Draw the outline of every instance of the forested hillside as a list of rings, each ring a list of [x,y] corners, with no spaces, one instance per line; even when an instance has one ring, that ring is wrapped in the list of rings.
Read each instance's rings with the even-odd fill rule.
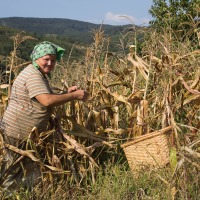
[[[91,23],[74,20],[67,19],[49,18],[31,18],[15,17],[11,17],[9,18],[0,18],[0,25],[14,28],[44,35],[45,34],[51,34],[66,35],[74,37],[79,36],[85,41],[89,42],[85,37],[92,34],[88,33],[93,29],[98,29],[101,25],[93,24]],[[124,26],[103,25],[102,26],[105,31],[105,33],[111,35],[115,35],[121,31],[126,27],[129,27],[127,26],[128,25]]]
[[[80,21],[67,19],[47,18],[31,18],[15,17],[12,17],[8,18],[0,18],[0,26],[9,27],[16,29],[25,31],[41,35],[54,36],[54,37],[58,35],[61,36],[66,36],[67,40],[72,43],[77,42],[81,44],[90,44],[93,40],[91,31],[99,29],[101,26],[103,30],[104,30],[106,34],[113,38],[119,37],[121,32],[122,32],[128,27],[130,27],[130,25],[118,26],[104,25],[98,24],[100,25]]]
[[[66,57],[71,53],[71,55],[74,59],[83,55],[84,43],[83,45],[77,44],[75,46],[73,41],[69,41],[68,36],[58,36],[60,35],[54,36],[47,36],[29,32],[23,32],[23,31],[7,27],[0,26],[0,65],[2,66],[6,65],[6,63],[1,61],[3,61],[7,56],[9,56],[14,47],[14,43],[13,36],[14,36],[20,33],[21,34],[29,36],[35,39],[31,40],[27,40],[21,43],[20,47],[17,48],[17,55],[24,60],[30,60],[30,55],[33,48],[38,42],[45,41],[45,40],[50,41],[56,43],[60,45],[67,50],[66,51],[65,57]],[[73,48],[73,51],[71,52],[72,48]]]
[[[17,49],[22,53],[21,57],[26,60],[29,59],[31,49],[38,41],[49,40],[63,46],[69,53],[73,47],[72,55],[70,55],[74,58],[79,57],[83,55],[82,50],[87,46],[91,44],[94,40],[92,32],[101,28],[104,32],[110,39],[110,51],[115,51],[118,47],[119,41],[122,33],[128,30],[132,25],[121,26],[101,25],[94,24],[90,23],[67,19],[35,18],[9,17],[11,18],[0,18],[0,44],[1,42],[0,51],[0,55],[6,56],[10,53],[13,48],[13,42],[10,37],[22,31],[26,31],[26,35],[29,35],[37,39],[26,42],[26,45],[23,46],[23,42],[21,48],[22,49]]]

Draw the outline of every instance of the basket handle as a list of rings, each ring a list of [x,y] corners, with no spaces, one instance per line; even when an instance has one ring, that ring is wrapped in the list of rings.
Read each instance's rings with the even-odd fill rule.
[[[121,145],[122,148],[126,147],[141,141],[152,138],[153,137],[157,136],[166,132],[172,129],[172,126],[169,126],[164,128],[150,133],[137,137],[135,140],[127,142]]]

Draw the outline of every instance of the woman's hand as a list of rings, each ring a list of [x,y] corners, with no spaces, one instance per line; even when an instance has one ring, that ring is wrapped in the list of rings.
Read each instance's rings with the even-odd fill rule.
[[[78,90],[78,86],[72,86],[68,88],[68,93],[70,93]]]
[[[85,101],[89,99],[90,95],[87,91],[83,90],[77,90],[74,92],[74,96],[76,100],[80,100]]]
[[[72,86],[68,88],[68,93],[73,93],[74,94],[74,98],[77,100],[81,100],[84,101],[88,100],[90,95],[89,94],[88,92],[84,90],[78,89],[78,86]]]

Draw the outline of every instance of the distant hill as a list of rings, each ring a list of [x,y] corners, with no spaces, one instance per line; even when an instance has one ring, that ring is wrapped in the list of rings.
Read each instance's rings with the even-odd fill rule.
[[[32,51],[34,46],[38,43],[42,41],[49,41],[57,44],[61,46],[66,49],[66,51],[65,55],[67,58],[73,46],[73,52],[71,53],[71,57],[74,58],[84,55],[84,49],[86,45],[80,45],[78,44],[74,46],[74,42],[69,40],[71,39],[67,37],[69,36],[42,35],[41,35],[34,33],[23,31],[24,33],[23,35],[31,36],[37,40],[27,40],[23,42],[19,45],[17,50],[19,58],[21,58],[25,60],[30,60],[30,55]],[[22,32],[22,30],[12,28],[5,26],[0,26],[0,58],[1,56],[0,65],[3,60],[3,58],[7,57],[13,49],[14,45],[14,40],[13,42],[12,37]]]
[[[0,26],[9,27],[16,29],[23,30],[29,32],[36,33],[42,35],[51,34],[64,35],[70,37],[71,39],[72,40],[85,43],[91,43],[92,40],[91,35],[91,31],[94,29],[99,29],[101,25],[85,22],[74,20],[69,19],[49,18],[31,18],[15,17],[12,17],[8,18],[0,18]],[[102,25],[102,29],[106,32],[104,33],[110,36],[116,36],[126,28],[129,26],[127,25],[122,26]]]
[[[37,41],[29,41],[24,44],[21,44],[20,47],[19,52],[21,52],[21,58],[26,60],[30,59],[29,56],[34,45],[40,41],[48,40],[62,46],[66,49],[66,52],[70,52],[70,51],[73,46],[73,51],[71,55],[72,58],[77,58],[84,54],[84,48],[94,42],[93,39],[92,30],[97,30],[101,27],[106,35],[110,37],[110,51],[117,51],[119,42],[119,38],[121,37],[121,33],[126,29],[127,31],[132,25],[117,26],[96,24],[74,20],[69,19],[47,18],[35,18],[13,17],[7,18],[0,18],[0,55],[7,56],[13,48],[13,42],[9,38],[19,32],[24,31],[29,35],[37,39]],[[68,56],[67,54],[64,55]],[[76,44],[76,46],[73,45]]]

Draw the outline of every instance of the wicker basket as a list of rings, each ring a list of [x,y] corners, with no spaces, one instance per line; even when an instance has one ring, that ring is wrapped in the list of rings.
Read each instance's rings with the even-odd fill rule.
[[[139,170],[145,167],[151,168],[157,168],[165,166],[169,161],[169,154],[168,137],[166,133],[172,130],[172,126],[170,126],[157,131],[140,136],[136,137],[133,141],[130,141],[121,145],[124,151],[130,167],[133,171]]]

